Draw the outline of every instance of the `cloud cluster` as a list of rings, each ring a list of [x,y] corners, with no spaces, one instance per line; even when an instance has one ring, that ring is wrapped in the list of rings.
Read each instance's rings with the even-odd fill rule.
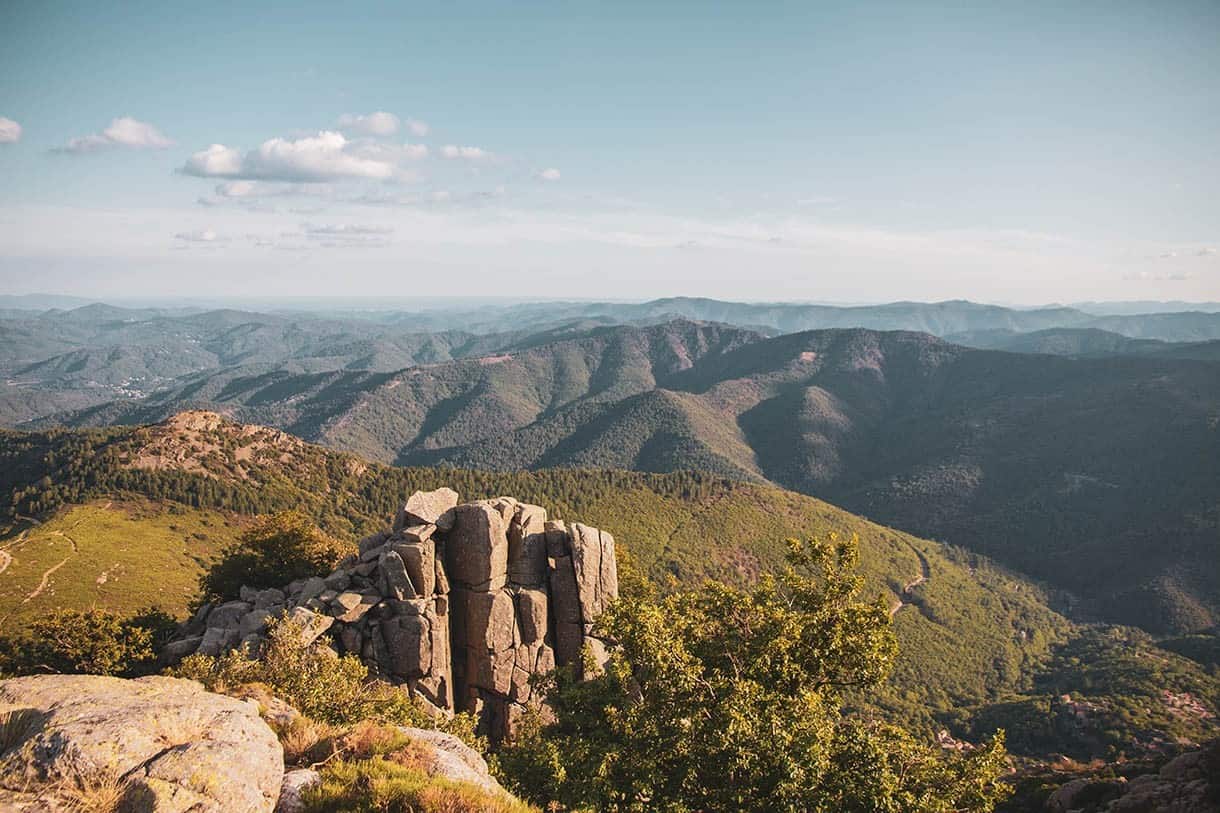
[[[236,180],[262,180],[295,183],[327,182],[346,179],[409,180],[413,174],[400,167],[400,162],[426,156],[426,149],[420,145],[400,145],[366,144],[346,138],[341,132],[322,131],[314,135],[295,139],[273,138],[243,155],[236,149],[217,143],[193,154],[179,171],[185,174],[200,177],[226,178]]]
[[[166,149],[175,143],[152,125],[130,117],[121,117],[112,120],[109,126],[100,132],[72,138],[63,147],[55,148],[56,152],[73,153],[86,153],[109,148],[120,147],[135,149]]]
[[[6,117],[0,116],[0,143],[15,143],[19,141],[22,133],[22,128],[19,123]]]
[[[337,206],[350,205],[432,208],[470,204],[474,207],[507,194],[502,179],[487,174],[497,170],[517,171],[544,183],[562,179],[558,167],[526,168],[483,147],[450,143],[431,147],[414,139],[430,132],[429,124],[416,119],[402,119],[392,113],[380,110],[361,114],[350,113],[337,117],[333,129],[268,139],[251,150],[216,142],[191,154],[177,170],[179,174],[220,181],[212,193],[196,199],[201,206],[274,214],[271,197],[309,197],[318,202],[309,208],[287,208],[290,214],[311,215]],[[351,231],[328,233],[315,229],[295,233],[298,240],[318,240],[324,236],[338,240],[381,239],[385,236]],[[493,190],[472,188],[492,184]]]

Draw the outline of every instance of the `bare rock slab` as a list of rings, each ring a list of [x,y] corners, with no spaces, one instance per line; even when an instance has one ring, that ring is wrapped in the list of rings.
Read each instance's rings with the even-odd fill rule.
[[[452,488],[441,488],[430,492],[417,491],[410,495],[395,519],[394,530],[398,531],[410,526],[426,524],[437,525],[440,518],[448,511],[457,505],[459,496]]]
[[[276,804],[284,771],[282,750],[274,733],[259,716],[257,705],[207,692],[195,681],[164,677],[129,680],[102,676],[48,675],[0,680],[0,714],[22,721],[12,744],[0,758],[0,785],[40,797],[43,810],[56,810],[55,789],[65,783],[87,784],[123,779],[126,786],[124,802],[132,809],[174,813],[271,813]]]

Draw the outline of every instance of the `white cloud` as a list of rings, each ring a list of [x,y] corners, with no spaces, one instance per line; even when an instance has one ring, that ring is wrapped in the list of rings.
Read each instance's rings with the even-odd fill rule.
[[[443,158],[450,159],[463,159],[475,161],[484,160],[488,159],[492,157],[492,153],[479,147],[471,146],[446,145],[440,148],[440,153]]]
[[[406,123],[408,129],[411,134],[417,137],[426,137],[430,131],[430,126],[425,122],[420,120],[410,119]]]
[[[383,111],[378,111],[365,115],[343,114],[337,122],[339,128],[345,131],[358,134],[383,137],[393,135],[398,131],[401,124],[400,120],[396,115]]]
[[[556,168],[546,168],[537,173],[538,178],[547,181],[556,181],[560,180],[561,176],[560,170]]]
[[[210,229],[204,229],[187,232],[179,232],[174,235],[175,239],[187,242],[198,243],[210,243],[217,242],[219,238],[216,232]]]
[[[22,134],[22,128],[19,123],[9,118],[0,116],[0,143],[15,143],[19,141]]]
[[[116,147],[123,147],[137,149],[165,149],[175,143],[152,125],[129,117],[121,117],[113,120],[102,132],[71,138],[65,146],[54,149],[59,152],[82,153]]]
[[[324,182],[345,179],[403,180],[405,176],[396,165],[398,160],[412,153],[409,149],[386,148],[380,145],[365,147],[350,141],[340,132],[322,131],[316,135],[295,139],[273,138],[241,157],[236,149],[216,144],[191,156],[180,171],[191,176],[228,178],[239,180],[267,180],[297,183]]]
[[[235,176],[241,174],[242,160],[238,150],[219,144],[212,144],[207,148],[193,154],[187,161],[181,171],[187,174],[203,177],[216,177]]]

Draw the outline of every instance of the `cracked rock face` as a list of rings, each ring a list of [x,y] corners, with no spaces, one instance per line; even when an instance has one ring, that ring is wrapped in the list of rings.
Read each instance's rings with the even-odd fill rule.
[[[282,590],[242,590],[242,599],[201,610],[165,650],[171,661],[196,651],[210,656],[241,646],[256,652],[271,616],[288,612],[302,628],[307,639],[362,658],[373,676],[404,687],[443,716],[468,710],[479,716],[481,733],[496,741],[511,735],[514,723],[529,707],[540,707],[541,700],[531,689],[532,677],[570,663],[582,669],[586,650],[596,663],[605,663],[607,647],[592,635],[597,618],[618,594],[614,539],[593,527],[547,520],[545,509],[505,497],[462,504],[452,489],[410,494],[390,528],[361,539],[358,552],[326,578],[313,577],[288,585]]]
[[[0,756],[0,810],[66,810],[57,795],[66,786],[86,787],[117,781],[123,784],[122,810],[184,813],[270,813],[275,807],[283,774],[283,753],[275,735],[260,717],[256,704],[206,692],[194,681],[163,677],[128,680],[102,676],[48,675],[0,680],[0,720],[5,720],[6,748]]]

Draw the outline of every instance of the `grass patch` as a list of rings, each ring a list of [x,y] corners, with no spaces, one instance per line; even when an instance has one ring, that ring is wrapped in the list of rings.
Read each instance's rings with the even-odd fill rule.
[[[226,513],[146,500],[120,502],[98,501],[63,508],[41,524],[23,522],[0,534],[0,549],[11,558],[0,576],[0,599],[6,631],[23,629],[32,621],[60,609],[85,610],[99,608],[125,616],[151,606],[183,619],[188,605],[198,594],[200,576],[238,535],[244,521]]]
[[[309,813],[417,813],[424,810],[433,813],[537,813],[538,809],[506,796],[493,795],[474,785],[431,776],[419,768],[382,757],[359,761],[343,760],[330,763],[323,768],[321,783],[304,794],[305,810]]]

